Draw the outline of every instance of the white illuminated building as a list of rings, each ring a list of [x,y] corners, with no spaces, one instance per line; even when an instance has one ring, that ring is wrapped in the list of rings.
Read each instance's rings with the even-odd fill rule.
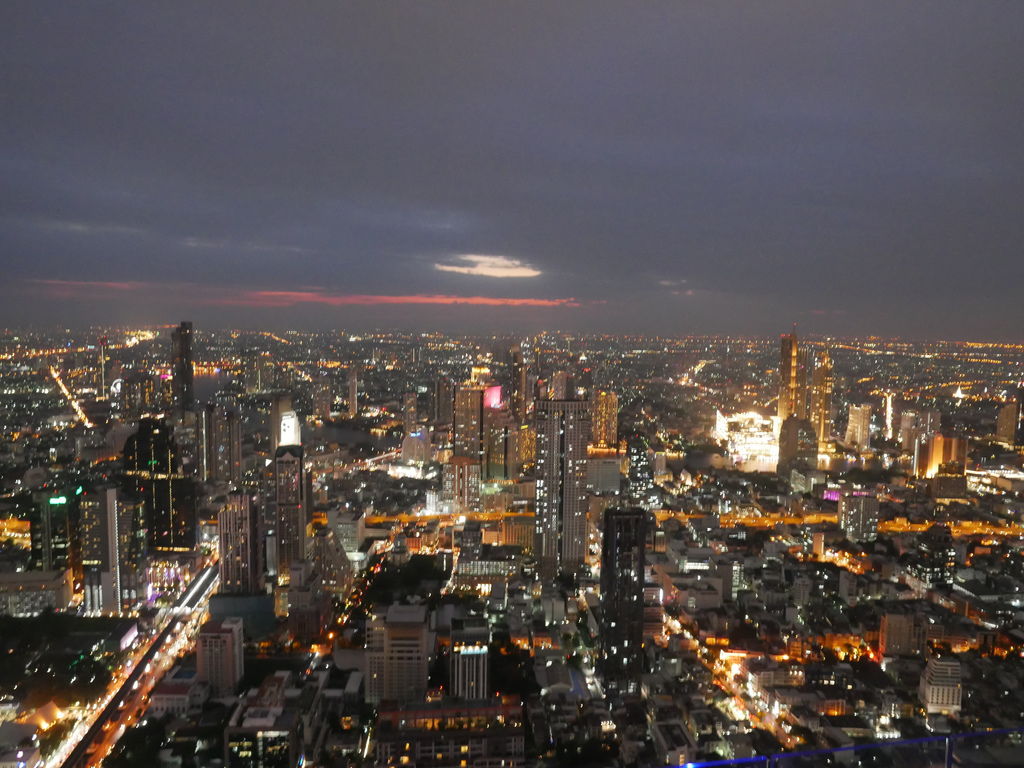
[[[777,417],[767,417],[754,411],[745,412],[727,416],[718,411],[716,415],[716,424],[713,436],[726,444],[728,453],[739,470],[750,472],[774,472],[777,467],[779,454],[778,437],[780,422]]]

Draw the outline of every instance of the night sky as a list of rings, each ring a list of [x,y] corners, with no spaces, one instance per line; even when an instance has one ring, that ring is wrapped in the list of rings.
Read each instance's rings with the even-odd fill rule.
[[[193,321],[200,327],[492,330],[564,329],[618,332],[775,334],[797,321],[805,332],[1024,340],[1024,3],[1019,0],[808,0],[558,2],[157,2],[0,3],[0,325]]]

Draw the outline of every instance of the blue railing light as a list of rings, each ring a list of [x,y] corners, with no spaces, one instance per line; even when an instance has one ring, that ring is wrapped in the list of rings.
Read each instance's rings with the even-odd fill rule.
[[[777,753],[768,756],[748,758],[721,759],[706,761],[693,761],[681,764],[679,768],[724,768],[728,766],[739,766],[771,768],[778,768],[785,765],[787,761],[858,751],[877,749],[889,750],[916,746],[920,747],[929,746],[944,748],[946,756],[945,762],[946,768],[954,768],[954,752],[958,742],[973,739],[995,739],[1002,736],[1017,735],[1024,735],[1024,728],[1008,728],[905,739],[901,739],[840,747]]]

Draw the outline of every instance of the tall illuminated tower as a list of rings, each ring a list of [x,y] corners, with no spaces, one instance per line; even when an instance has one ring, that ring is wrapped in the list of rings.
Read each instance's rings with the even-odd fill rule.
[[[602,650],[600,663],[606,683],[620,690],[638,690],[643,661],[644,589],[645,548],[647,536],[646,513],[642,508],[607,508],[604,515],[601,561],[601,607],[602,619],[601,636]]]
[[[616,447],[618,439],[617,429],[618,425],[618,397],[616,393],[611,391],[598,391],[594,397],[592,436],[594,445],[601,447]]]
[[[87,613],[120,613],[121,595],[120,543],[118,494],[115,486],[102,486],[85,492],[80,499],[79,522],[82,555],[84,607]]]
[[[358,374],[356,369],[353,365],[349,370],[348,379],[348,415],[351,420],[358,416]]]
[[[817,435],[819,451],[824,451],[831,436],[831,413],[833,386],[833,365],[827,349],[819,356],[812,375],[811,410],[810,419]]]
[[[482,464],[484,456],[484,386],[467,382],[459,385],[455,392],[454,413],[453,456],[472,458]]]
[[[584,401],[566,401],[546,400],[536,403],[536,524],[540,569],[543,577],[550,578],[559,573],[575,574],[582,564],[586,553],[587,469],[587,445],[591,429],[588,403]]]
[[[277,571],[279,581],[288,579],[291,566],[304,560],[306,555],[306,540],[308,517],[306,478],[303,465],[303,448],[298,445],[283,445],[277,451],[274,461],[274,482],[277,523],[276,537],[277,543]]]
[[[190,410],[194,404],[193,384],[192,323],[183,321],[172,332],[172,353],[173,405],[179,412]]]
[[[782,334],[780,341],[780,385],[778,403],[778,415],[781,421],[791,415],[804,419],[807,414],[806,354],[800,351],[794,327],[792,334]]]

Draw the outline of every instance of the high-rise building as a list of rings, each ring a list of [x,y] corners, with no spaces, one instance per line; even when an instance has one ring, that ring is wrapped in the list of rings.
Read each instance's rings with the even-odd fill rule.
[[[179,472],[177,448],[171,430],[163,421],[156,419],[143,419],[139,423],[137,432],[129,437],[125,443],[123,467],[128,489],[142,498],[145,506],[145,528],[148,534],[148,550],[164,552],[188,552],[194,550],[197,540],[197,513],[194,483]]]
[[[914,472],[918,477],[932,478],[940,474],[956,474],[963,475],[965,470],[968,447],[967,438],[943,435],[937,432],[926,439],[919,440],[915,445],[914,460]]]
[[[251,394],[265,392],[272,389],[275,385],[275,365],[272,357],[269,353],[265,353],[249,355],[245,360],[243,374],[245,392]]]
[[[291,394],[285,393],[277,393],[271,402],[269,428],[271,443],[271,451],[276,452],[279,447],[286,445],[297,445],[301,443],[301,437],[298,416],[293,407],[293,400]]]
[[[539,561],[542,575],[549,578],[558,573],[576,574],[583,562],[586,552],[587,468],[587,446],[591,430],[588,402],[582,401],[545,400],[536,404],[535,414],[536,430],[536,517]]]
[[[547,394],[550,399],[557,400],[565,400],[572,399],[575,394],[572,374],[564,370],[558,370],[553,373],[550,382]]]
[[[939,714],[956,716],[960,713],[962,700],[962,675],[960,661],[954,657],[932,657],[927,663],[920,679],[919,696],[922,705],[928,714]]]
[[[236,486],[240,484],[242,479],[241,438],[241,424],[238,414],[222,405],[208,404],[200,410],[200,444],[199,459],[200,479],[206,482],[225,482]]]
[[[593,420],[592,429],[592,439],[595,446],[608,448],[617,446],[618,438],[618,397],[616,393],[611,391],[600,391],[594,394],[592,416]]]
[[[628,467],[627,480],[627,491],[630,505],[650,509],[657,503],[657,496],[654,486],[654,473],[649,443],[646,437],[639,435],[634,435],[629,440],[627,446]]]
[[[357,418],[359,412],[358,399],[358,373],[356,368],[353,364],[349,369],[348,376],[348,417],[351,419]]]
[[[813,424],[808,420],[791,415],[784,420],[780,428],[778,474],[787,474],[793,469],[804,469],[813,468],[817,466],[818,435]]]
[[[274,466],[275,505],[277,522],[276,531],[277,558],[276,563],[279,581],[289,575],[291,566],[305,560],[308,517],[307,479],[303,464],[303,450],[301,446],[281,446],[275,455]]]
[[[402,412],[404,435],[409,436],[417,430],[418,426],[417,399],[417,394],[414,392],[408,392],[403,395],[402,404]]]
[[[601,665],[606,685],[625,691],[638,691],[643,658],[645,548],[647,537],[647,513],[641,508],[622,508],[610,507],[604,511],[601,562]]]
[[[256,594],[262,592],[262,567],[258,534],[258,520],[259,512],[251,495],[243,492],[237,492],[229,494],[218,516],[220,592],[228,594]]]
[[[441,501],[452,504],[456,510],[465,511],[481,511],[481,464],[470,457],[454,456],[443,466],[442,475]]]
[[[385,700],[397,700],[410,703],[421,701],[426,693],[428,677],[428,668],[432,647],[432,637],[427,624],[427,608],[423,605],[401,605],[395,604],[378,613],[372,614],[367,623],[366,657],[367,661],[366,700],[370,703],[377,704]]]
[[[525,420],[530,406],[532,404],[531,389],[529,377],[529,367],[526,363],[521,349],[513,348],[512,353],[511,376],[512,380],[511,397],[511,409],[514,419],[521,423]]]
[[[173,405],[178,412],[183,412],[191,409],[194,404],[193,386],[192,323],[183,321],[172,332],[172,368],[173,390]]]
[[[451,654],[451,696],[469,700],[485,699],[489,696],[489,683],[488,668],[489,660],[488,645],[484,642],[453,639]]]
[[[829,352],[825,349],[817,359],[812,375],[811,402],[811,410],[810,417],[817,436],[819,451],[824,452],[827,448],[831,436],[832,424],[833,366]]]
[[[326,421],[330,419],[333,408],[334,395],[333,390],[333,383],[330,377],[323,375],[316,380],[313,396],[314,401],[313,406],[314,416],[322,421]]]
[[[77,497],[65,491],[45,490],[33,493],[33,501],[29,519],[30,551],[30,569],[42,571],[60,571],[71,568],[76,579],[81,578],[81,560],[80,539],[76,524],[77,520],[73,508],[77,503]]]
[[[838,519],[839,525],[848,539],[855,542],[861,542],[876,539],[879,520],[879,502],[876,496],[860,492],[847,491],[840,495],[838,503]]]
[[[117,488],[111,485],[85,491],[79,499],[79,525],[82,555],[84,605],[87,613],[120,613],[122,592],[119,544],[120,546],[118,495]]]
[[[1009,446],[1019,449],[1024,448],[1024,387],[1018,387],[1013,392],[1013,399],[1002,407],[998,414],[996,434],[999,441]]]
[[[799,418],[807,418],[807,387],[806,354],[799,347],[795,329],[793,333],[782,335],[780,339],[780,383],[778,403],[778,415],[781,422],[791,415],[795,415]]]
[[[432,399],[432,421],[438,425],[449,425],[453,423],[455,388],[453,383],[448,378],[441,378],[435,381]]]
[[[453,456],[472,458],[482,464],[484,457],[484,389],[482,385],[466,382],[458,386],[455,392],[454,411]]]
[[[868,404],[862,405],[849,405],[848,420],[845,438],[846,442],[862,450],[870,448],[872,407]]]
[[[234,694],[242,678],[244,669],[243,646],[243,619],[235,617],[220,620],[211,619],[204,623],[198,634],[196,647],[197,661],[197,678],[201,681],[209,683],[215,697],[230,696]]]
[[[507,479],[514,475],[516,462],[514,453],[515,447],[515,429],[512,416],[507,405],[502,403],[497,407],[486,407],[484,414],[484,427],[485,453],[483,477],[487,481],[495,481]]]

